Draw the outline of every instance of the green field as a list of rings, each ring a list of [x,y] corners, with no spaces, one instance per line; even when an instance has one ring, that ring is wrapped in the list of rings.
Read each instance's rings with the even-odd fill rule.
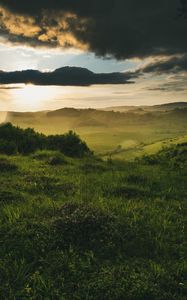
[[[186,220],[187,176],[187,147],[185,143],[165,150],[154,156],[148,156],[136,162],[120,162],[109,160],[105,162],[95,157],[90,157],[79,159],[64,157],[61,161],[53,159],[61,154],[56,152],[43,150],[26,156],[18,155],[12,156],[0,155],[0,161],[0,244],[0,299],[36,299],[93,300],[97,299],[116,300],[126,299],[131,300],[182,300],[186,299],[186,283],[185,279],[187,274],[185,233],[184,228]]]
[[[72,131],[66,135],[56,136],[41,135],[30,129],[24,130],[5,123],[0,128],[0,300],[44,300],[185,300],[187,289],[187,263],[186,256],[187,252],[185,230],[186,223],[187,177],[187,113],[185,109],[138,114],[89,110],[81,111],[67,109],[49,113],[9,113],[9,121],[24,128],[33,127],[38,131],[50,134],[64,133],[66,129],[75,129],[95,153],[90,152],[86,145]],[[89,121],[90,126],[84,126]],[[103,125],[99,124],[102,118]]]
[[[175,104],[167,106],[162,106],[150,107],[139,110],[122,112],[114,111],[105,111],[90,109],[77,110],[70,108],[66,108],[56,111],[32,113],[9,113],[7,117],[7,121],[24,128],[31,127],[40,132],[47,134],[61,134],[69,130],[73,130],[78,133],[81,137],[96,154],[106,158],[109,156],[125,160],[131,160],[138,156],[145,154],[153,153],[166,145],[181,139],[186,141],[187,131],[187,108],[182,106],[177,108]]]

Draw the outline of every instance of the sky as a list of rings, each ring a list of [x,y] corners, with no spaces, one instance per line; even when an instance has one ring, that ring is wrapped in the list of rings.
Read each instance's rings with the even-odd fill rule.
[[[187,0],[101,0],[54,0],[30,0],[0,0],[0,111],[31,111],[55,109],[66,107],[86,108],[90,107],[101,108],[110,106],[135,105],[150,105],[173,102],[187,101]]]

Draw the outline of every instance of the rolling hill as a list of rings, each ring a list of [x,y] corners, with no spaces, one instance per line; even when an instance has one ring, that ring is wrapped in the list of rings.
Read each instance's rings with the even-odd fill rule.
[[[136,156],[137,148],[153,144],[166,142],[170,139],[180,138],[187,135],[187,103],[181,103],[172,103],[146,107],[129,107],[129,111],[123,111],[87,109],[64,108],[53,111],[29,112],[8,112],[7,115],[6,121],[23,128],[32,127],[37,131],[47,134],[62,134],[70,130],[76,131],[96,153],[102,154],[108,152],[116,153],[116,149],[128,150],[131,149],[131,154],[135,150],[133,157]]]
[[[140,112],[138,113],[143,112],[158,111],[168,111],[176,109],[180,109],[187,108],[187,102],[175,102],[173,103],[169,103],[157,105],[149,106],[119,106],[107,107],[103,110],[108,111],[128,112],[126,111]]]

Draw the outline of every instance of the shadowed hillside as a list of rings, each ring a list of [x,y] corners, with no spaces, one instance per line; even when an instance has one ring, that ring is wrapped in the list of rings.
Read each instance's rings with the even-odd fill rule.
[[[172,110],[176,108],[180,109],[187,108],[187,102],[175,102],[173,103],[168,103],[159,105],[149,106],[118,106],[108,107],[104,109],[107,111],[111,111],[111,110],[115,111],[124,112],[130,111],[137,112],[141,112],[143,113],[153,111],[168,111]]]
[[[137,147],[145,146],[157,143],[163,141],[167,142],[171,139],[179,138],[187,135],[187,103],[173,103],[168,104],[150,107],[136,107],[135,110],[129,107],[129,111],[124,112],[114,111],[109,111],[90,109],[83,109],[65,108],[53,111],[37,112],[29,113],[9,112],[7,116],[7,121],[9,121],[13,124],[25,128],[30,127],[39,132],[50,135],[53,134],[62,134],[70,130],[76,131],[88,145],[92,149],[97,153],[102,154],[108,152],[116,153],[116,149],[129,150],[129,146],[132,151],[132,145],[136,145],[130,155],[128,153],[127,158],[138,156]],[[119,157],[124,159],[126,156],[126,152],[125,155],[120,155]]]

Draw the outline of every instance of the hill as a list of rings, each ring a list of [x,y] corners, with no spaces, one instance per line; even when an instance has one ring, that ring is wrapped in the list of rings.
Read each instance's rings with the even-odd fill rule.
[[[186,103],[174,103],[161,106],[155,106],[151,107],[151,111],[146,111],[140,107],[133,111],[120,112],[91,109],[84,109],[64,108],[53,111],[37,112],[28,113],[10,112],[7,115],[7,120],[17,126],[24,128],[30,127],[35,129],[38,132],[49,135],[58,134],[63,134],[70,130],[76,131],[80,136],[88,145],[92,149],[99,154],[103,154],[107,152],[113,152],[120,147],[124,150],[132,149],[132,145],[134,145],[134,150],[128,153],[125,152],[121,155],[116,157],[130,159],[136,157],[139,153],[138,147],[149,145],[161,142],[167,142],[171,139],[179,138],[187,135],[187,112]]]
[[[128,111],[139,112],[146,112],[163,111],[168,111],[178,108],[176,109],[180,109],[187,108],[187,102],[175,102],[173,103],[169,103],[157,105],[149,106],[118,106],[108,107],[103,110],[107,111],[126,112]]]
[[[187,176],[187,148],[185,144],[165,149],[157,155],[145,157],[134,162],[118,162],[110,159],[106,162],[93,156],[80,159],[66,157],[57,151],[41,150],[26,156],[18,154],[13,156],[0,155],[0,234],[1,238],[0,257],[0,299],[37,299],[122,300],[143,300],[147,299],[156,300],[184,300],[186,293],[185,285],[186,263],[185,258],[186,250],[184,226],[187,190],[186,184]]]

